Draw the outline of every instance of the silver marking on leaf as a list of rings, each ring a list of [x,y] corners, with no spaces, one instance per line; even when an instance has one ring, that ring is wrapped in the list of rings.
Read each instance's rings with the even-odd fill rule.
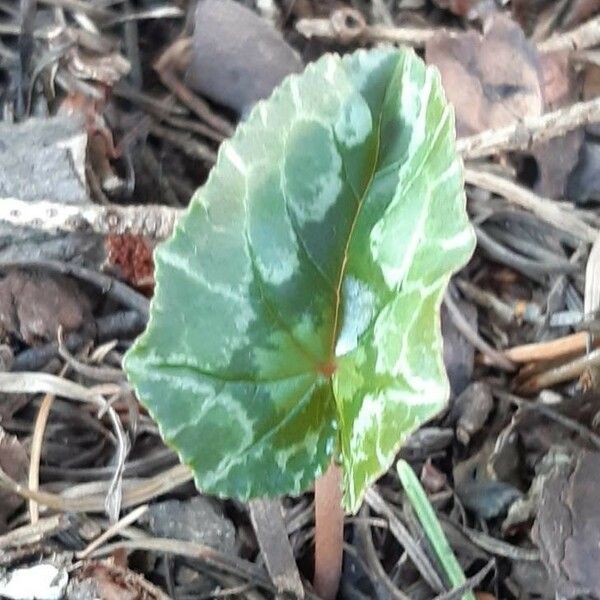
[[[289,207],[296,215],[301,225],[307,222],[319,222],[323,220],[327,212],[337,199],[343,186],[342,175],[342,159],[335,145],[331,128],[313,119],[302,119],[294,123],[286,138],[285,147],[285,160],[282,171],[282,182],[284,193],[289,198]],[[312,152],[307,151],[307,146],[312,146]]]
[[[242,175],[246,175],[247,170],[247,166],[242,158],[231,143],[225,143],[223,146],[223,152],[230,162]]]
[[[351,148],[364,142],[372,131],[373,127],[371,112],[364,98],[358,94],[353,93],[346,101],[334,126],[334,130],[337,138],[348,147]]]
[[[356,348],[360,337],[368,327],[374,315],[376,297],[366,284],[351,276],[346,276],[343,282],[342,307],[342,324],[338,339],[336,343],[335,353],[338,357],[348,353]]]

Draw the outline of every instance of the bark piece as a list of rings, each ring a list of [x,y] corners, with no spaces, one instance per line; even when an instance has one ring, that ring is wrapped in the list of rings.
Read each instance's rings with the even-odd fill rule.
[[[600,599],[600,573],[598,566],[600,559],[600,514],[597,509],[600,499],[600,482],[597,475],[600,452],[581,451],[567,464],[559,465],[545,481],[541,492],[537,518],[532,533],[539,546],[542,560],[554,585],[558,598],[572,598],[588,596]]]
[[[193,542],[209,546],[224,552],[232,552],[235,544],[235,529],[232,523],[217,511],[214,504],[208,499],[200,496],[196,496],[187,501],[169,500],[151,505],[146,517],[150,529],[156,536]]]
[[[270,576],[279,593],[290,593],[297,598],[304,598],[304,590],[284,522],[281,504],[279,499],[259,499],[250,500],[249,506],[251,519],[258,542]]]
[[[443,358],[450,382],[452,393],[457,396],[464,390],[470,381],[473,372],[475,351],[473,347],[458,330],[452,321],[445,306],[442,304],[441,315],[443,342]],[[471,304],[462,300],[456,300],[463,314],[476,332],[477,329],[477,309]]]
[[[240,113],[245,113],[260,99],[266,98],[287,74],[302,71],[303,64],[299,56],[272,25],[252,11],[232,0],[200,0],[196,10],[192,57],[186,79],[189,86],[199,93]]]
[[[484,382],[474,382],[467,387],[456,399],[451,410],[457,416],[457,423],[456,427],[457,437],[461,443],[468,444],[472,436],[482,429],[494,405],[492,394],[489,386]]]
[[[85,180],[85,157],[87,138],[82,119],[61,116],[44,119],[30,119],[20,124],[0,123],[0,197],[13,197],[28,201],[45,200],[55,200],[68,204],[77,204],[87,201],[88,195]]]

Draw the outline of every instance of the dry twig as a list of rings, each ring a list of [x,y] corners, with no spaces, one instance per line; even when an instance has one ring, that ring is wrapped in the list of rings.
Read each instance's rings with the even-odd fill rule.
[[[437,28],[398,27],[387,25],[368,25],[363,16],[358,10],[351,8],[341,8],[334,11],[328,19],[318,18],[309,18],[301,19],[296,23],[296,28],[299,33],[308,38],[315,37],[331,39],[344,44],[360,42],[370,43],[385,42],[416,47],[423,47],[434,35],[445,30]]]
[[[457,149],[465,159],[473,159],[491,155],[500,152],[520,150],[528,150],[535,144],[547,141],[552,138],[559,137],[579,127],[600,121],[600,97],[589,101],[580,102],[537,117],[530,117],[513,125],[493,130],[488,130],[472,136],[457,139]]]
[[[556,34],[537,45],[539,50],[544,53],[562,51],[578,51],[593,47],[600,44],[600,16],[587,21],[578,27],[568,32]]]
[[[77,553],[76,556],[78,559],[82,559],[86,558],[108,540],[117,535],[126,527],[134,523],[143,515],[148,511],[148,505],[144,504],[133,510],[111,526],[98,537],[88,544],[85,549]]]
[[[585,351],[587,347],[589,336],[587,332],[580,332],[550,341],[520,345],[510,348],[504,351],[504,355],[510,360],[517,363],[522,363],[551,360]]]
[[[600,366],[600,349],[596,349],[584,356],[579,357],[557,367],[552,368],[542,373],[537,374],[532,377],[519,386],[519,392],[526,394],[530,394],[555,385],[572,380],[583,374],[586,370]]]
[[[0,536],[0,550],[12,547],[22,547],[29,544],[33,544],[67,529],[71,526],[68,516],[63,514],[59,514],[38,520],[36,524],[29,524],[12,530]]]

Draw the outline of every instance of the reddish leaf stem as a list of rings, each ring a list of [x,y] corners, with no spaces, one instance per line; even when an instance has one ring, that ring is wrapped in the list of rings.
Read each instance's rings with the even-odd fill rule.
[[[325,600],[334,600],[337,594],[342,568],[344,512],[342,506],[342,475],[341,468],[333,462],[324,475],[317,480],[315,486],[315,560],[314,587],[318,595]]]

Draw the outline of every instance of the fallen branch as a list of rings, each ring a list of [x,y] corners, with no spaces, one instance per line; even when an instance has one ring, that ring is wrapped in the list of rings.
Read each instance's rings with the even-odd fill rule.
[[[504,128],[493,130],[487,130],[479,134],[459,139],[457,143],[457,149],[464,159],[473,159],[491,155],[503,151],[528,150],[535,144],[547,141],[552,138],[559,137],[577,128],[600,121],[600,97],[589,101],[576,103],[570,106],[536,117],[526,119]]]
[[[510,202],[530,211],[543,221],[561,230],[569,233],[584,242],[593,243],[598,236],[598,230],[586,223],[572,212],[565,209],[553,201],[539,196],[526,188],[507,179],[490,172],[466,167],[465,172],[465,182],[503,197]]]
[[[86,231],[102,234],[135,234],[159,240],[169,237],[177,220],[184,213],[183,209],[159,205],[128,206],[87,204],[83,205],[70,205],[44,200],[32,203],[14,197],[0,198],[0,220],[17,226],[32,227],[41,230],[75,232]],[[489,130],[457,141],[457,149],[465,159],[481,158],[503,151],[526,150],[535,144],[563,135],[569,131],[588,124],[600,122],[600,97],[590,101],[577,103],[565,108],[497,130]],[[540,203],[545,214],[551,213],[557,215],[558,220],[545,220],[568,231],[572,231],[571,224],[585,242],[594,241],[591,237],[596,230],[560,208],[517,185],[489,173],[467,169],[467,182],[505,196],[535,213],[534,207],[540,208]],[[561,221],[566,214],[568,221]]]
[[[112,204],[107,206],[89,203],[85,205],[70,205],[44,200],[33,203],[10,197],[0,199],[0,219],[13,225],[34,228],[47,231],[56,231],[79,232],[86,231],[101,234],[134,234],[156,239],[165,239],[170,235],[179,216],[183,214],[184,210],[160,205],[122,206]]]

